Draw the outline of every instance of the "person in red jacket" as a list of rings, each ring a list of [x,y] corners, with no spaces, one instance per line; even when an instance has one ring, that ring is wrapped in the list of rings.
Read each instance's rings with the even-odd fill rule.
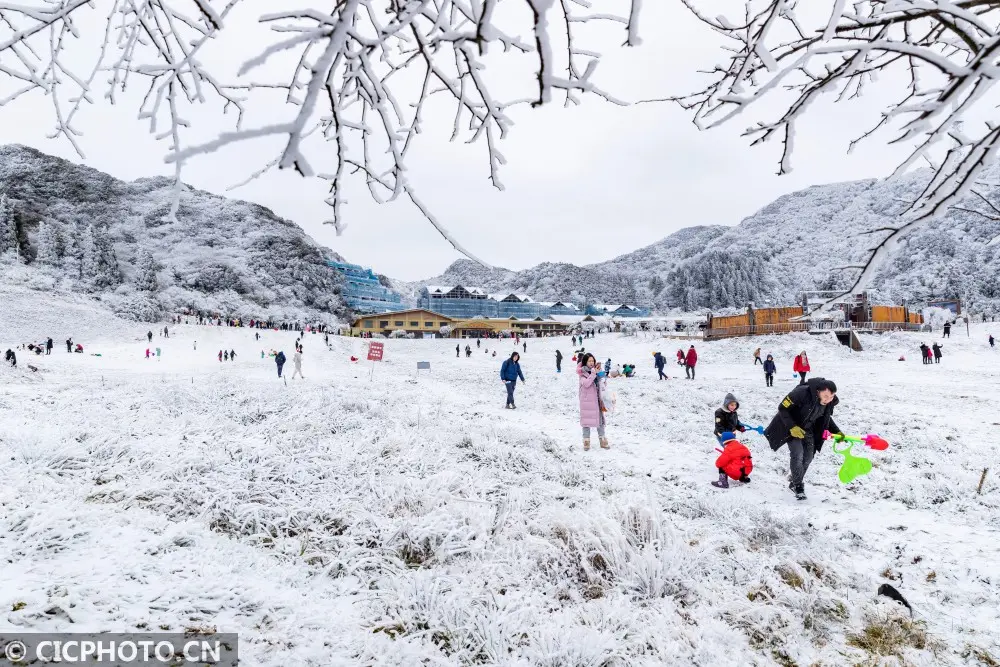
[[[691,345],[686,355],[685,362],[686,377],[689,379],[695,379],[695,368],[698,357],[693,345]]]
[[[719,481],[713,481],[712,485],[718,488],[729,488],[729,478],[746,483],[751,481],[749,476],[753,469],[752,457],[748,448],[737,440],[734,432],[724,432],[721,437],[725,449],[717,450],[721,452],[715,463],[719,473]]]
[[[800,385],[805,384],[807,373],[811,370],[806,352],[803,351],[795,357],[792,370],[800,375]]]

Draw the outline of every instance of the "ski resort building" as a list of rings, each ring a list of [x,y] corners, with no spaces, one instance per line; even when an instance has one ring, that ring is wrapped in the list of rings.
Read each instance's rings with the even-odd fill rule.
[[[627,304],[595,304],[587,307],[586,314],[594,316],[633,317],[648,317],[650,314],[650,309]]]
[[[568,325],[550,317],[520,318],[513,316],[506,318],[477,317],[468,319],[457,319],[422,308],[412,309],[359,316],[352,324],[352,334],[388,335],[396,331],[402,330],[417,337],[428,338],[446,336],[454,338],[485,338],[505,332],[516,333],[520,335],[548,335],[564,333],[569,329]],[[449,328],[442,332],[443,327]]]
[[[345,279],[343,295],[348,307],[358,313],[381,313],[399,310],[403,305],[401,295],[382,285],[378,278],[371,269],[354,264],[332,261],[326,263],[342,274]]]
[[[454,323],[454,319],[425,309],[412,309],[364,315],[357,318],[352,324],[352,334],[359,334],[388,335],[394,331],[402,330],[419,337],[436,337],[440,335],[442,327],[451,327]]]
[[[430,285],[420,291],[416,306],[455,318],[464,319],[479,318],[508,319],[512,317],[519,319],[531,319],[553,315],[584,315],[576,305],[568,302],[537,302],[525,294],[488,294],[482,289],[473,287],[469,288],[460,285],[452,286],[436,286]]]

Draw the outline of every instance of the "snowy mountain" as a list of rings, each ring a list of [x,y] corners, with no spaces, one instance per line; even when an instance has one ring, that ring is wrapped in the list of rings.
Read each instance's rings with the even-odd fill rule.
[[[866,233],[891,224],[926,183],[930,171],[922,170],[899,178],[818,185],[781,197],[735,226],[700,226],[683,229],[652,245],[602,263],[579,267],[567,264],[544,264],[525,270],[485,269],[467,260],[457,261],[441,275],[409,286],[414,292],[423,284],[463,284],[483,287],[489,290],[526,292],[538,300],[572,298],[586,302],[631,302],[654,306],[658,311],[741,308],[751,301],[761,306],[794,304],[802,290],[839,288],[846,285],[850,276],[837,267],[859,263],[876,235]],[[959,297],[974,311],[1000,314],[1000,247],[988,243],[1000,233],[1000,221],[972,211],[991,212],[987,204],[972,195],[942,219],[906,237],[872,284],[877,298],[891,303],[906,299],[917,302],[933,298]],[[981,193],[1000,207],[1000,189],[983,187]],[[997,181],[1000,172],[986,180]]]
[[[163,313],[188,308],[226,315],[305,321],[332,321],[346,312],[340,293],[340,276],[324,262],[340,257],[311,240],[297,225],[256,204],[225,198],[184,186],[175,223],[167,219],[173,196],[173,181],[165,178],[146,178],[127,183],[96,170],[56,158],[27,147],[9,144],[0,150],[0,281],[59,291],[86,293],[97,297],[117,313],[135,319],[156,319]]]

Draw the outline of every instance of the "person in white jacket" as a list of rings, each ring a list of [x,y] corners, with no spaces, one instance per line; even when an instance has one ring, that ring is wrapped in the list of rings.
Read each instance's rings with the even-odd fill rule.
[[[301,366],[302,364],[302,351],[297,349],[293,355],[293,359],[294,371],[291,379],[295,379],[296,375],[303,379],[304,379]]]

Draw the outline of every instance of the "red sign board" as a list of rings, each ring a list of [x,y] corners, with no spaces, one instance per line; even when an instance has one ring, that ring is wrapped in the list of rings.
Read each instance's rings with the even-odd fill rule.
[[[367,359],[371,361],[381,361],[383,356],[383,343],[379,342],[371,342],[369,345],[369,349]]]

